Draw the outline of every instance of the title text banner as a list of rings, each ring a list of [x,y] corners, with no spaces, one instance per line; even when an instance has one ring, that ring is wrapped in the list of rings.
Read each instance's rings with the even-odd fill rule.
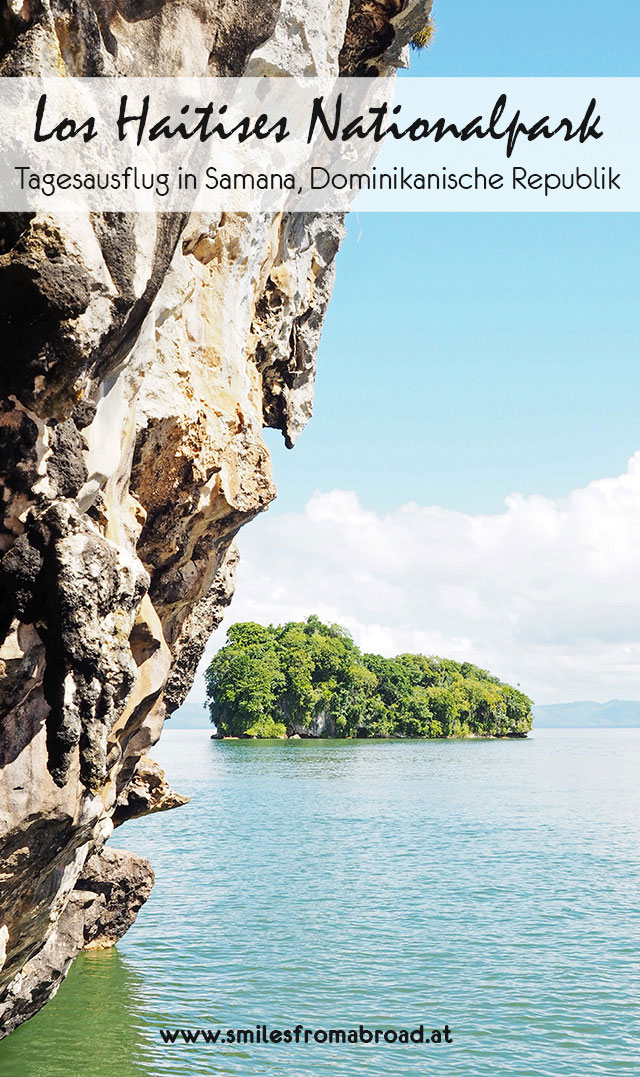
[[[374,212],[637,212],[640,208],[640,79],[618,78],[408,78],[392,79],[142,79],[0,78],[0,210],[23,212],[134,211],[271,212],[369,211]]]

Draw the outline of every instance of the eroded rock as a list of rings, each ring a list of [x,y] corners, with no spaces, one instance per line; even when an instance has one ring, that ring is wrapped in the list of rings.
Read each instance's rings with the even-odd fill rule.
[[[157,762],[143,754],[136,764],[133,775],[118,798],[112,818],[115,827],[132,818],[173,809],[189,803],[189,798],[174,791],[168,783],[162,769]]]
[[[154,881],[154,875],[149,861],[128,851],[107,847],[99,854],[95,854],[88,859],[78,879],[74,893],[74,899],[84,906],[83,940],[85,949],[103,949],[113,946],[134,923],[140,909],[150,895]]]
[[[148,869],[104,848],[115,821],[184,801],[167,789],[155,765],[140,759],[159,738],[165,716],[184,700],[209,634],[219,623],[232,596],[237,555],[234,540],[239,528],[266,509],[276,493],[262,426],[275,427],[292,446],[311,415],[316,351],[334,279],[335,256],[344,232],[341,218],[325,215],[102,215],[8,215],[0,224],[0,317],[3,355],[0,365],[0,766],[0,1026],[4,1034],[37,1011],[54,992],[81,946],[118,937],[151,885]],[[0,5],[0,75],[355,74],[392,71],[430,5],[424,0],[263,0],[156,0],[142,4],[128,0],[42,0]]]

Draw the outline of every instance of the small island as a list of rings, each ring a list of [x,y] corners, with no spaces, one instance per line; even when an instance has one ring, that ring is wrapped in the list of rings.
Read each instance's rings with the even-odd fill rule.
[[[226,643],[214,656],[205,674],[211,720],[216,728],[215,737],[275,738],[298,737],[363,738],[407,738],[526,737],[532,726],[532,702],[524,693],[470,663],[417,654],[404,654],[391,658],[361,652],[347,631],[337,624],[327,625],[312,615],[306,621],[266,627],[253,622],[237,623],[229,628]]]

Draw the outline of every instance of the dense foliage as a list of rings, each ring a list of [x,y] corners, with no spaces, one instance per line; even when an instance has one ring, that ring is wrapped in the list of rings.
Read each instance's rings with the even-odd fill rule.
[[[372,654],[362,654],[347,632],[338,625],[326,625],[313,615],[305,621],[265,627],[255,623],[238,623],[228,630],[226,645],[215,655],[205,675],[211,718],[221,736],[279,737],[296,733],[304,735],[434,738],[438,737],[526,735],[531,727],[531,701],[523,693],[473,665],[435,657],[407,654],[391,659]]]

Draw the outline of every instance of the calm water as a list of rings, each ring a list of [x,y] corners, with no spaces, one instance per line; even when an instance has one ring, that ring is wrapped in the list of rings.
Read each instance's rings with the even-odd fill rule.
[[[52,1005],[0,1045],[1,1077],[200,1077],[205,1074],[278,1077],[463,1075],[489,1077],[499,1074],[587,1077],[640,1072],[639,866],[640,731],[540,732],[526,742],[359,742],[217,743],[202,732],[169,732],[155,753],[178,789],[193,796],[187,808],[125,825],[113,842],[150,856],[156,870],[157,884],[136,925],[115,950],[80,957]],[[159,1027],[248,1027],[263,1022],[272,1026],[342,1027],[361,1024],[376,1027],[452,1026],[453,1046],[162,1046]]]

